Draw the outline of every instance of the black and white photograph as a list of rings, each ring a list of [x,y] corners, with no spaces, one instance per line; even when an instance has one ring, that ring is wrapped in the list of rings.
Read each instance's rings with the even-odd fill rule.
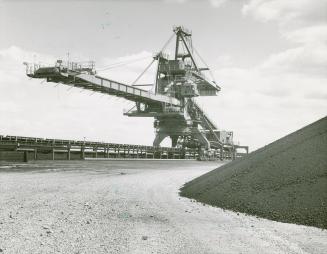
[[[87,254],[91,253],[140,254],[327,254],[327,0],[0,0],[0,254]]]

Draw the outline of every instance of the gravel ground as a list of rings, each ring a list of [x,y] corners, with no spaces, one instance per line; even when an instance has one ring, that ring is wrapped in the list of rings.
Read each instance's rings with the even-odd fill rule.
[[[327,231],[315,228],[271,221],[204,205],[178,195],[179,189],[184,183],[217,167],[217,162],[175,161],[108,161],[51,162],[47,161],[25,164],[0,164],[0,252],[5,253],[176,253],[180,254],[205,253],[327,253]]]
[[[327,117],[312,124],[254,152],[243,158],[230,163],[189,182],[182,188],[181,195],[194,199],[198,201],[223,208],[246,213],[278,221],[312,226],[327,229]]]

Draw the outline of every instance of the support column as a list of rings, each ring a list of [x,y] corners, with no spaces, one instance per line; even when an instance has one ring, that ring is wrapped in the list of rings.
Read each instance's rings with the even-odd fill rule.
[[[71,148],[69,144],[67,147],[67,160],[70,160],[71,159],[70,148]]]
[[[220,149],[220,159],[222,162],[223,158],[223,146],[221,146]]]
[[[93,156],[95,158],[97,158],[97,147],[96,147],[92,149],[94,150],[92,151],[96,151],[95,152]]]
[[[55,160],[55,151],[56,150],[52,149],[52,160]]]
[[[85,145],[81,146],[81,157],[80,155],[81,159],[83,159],[84,161],[85,157],[85,146],[83,146]]]
[[[34,151],[34,160],[37,160],[37,148],[35,148]]]
[[[170,136],[172,143],[172,147],[176,147],[177,146],[178,136]]]
[[[236,156],[236,149],[234,146],[232,149],[232,160],[235,160]]]
[[[28,151],[24,151],[24,156],[23,160],[24,162],[28,162]]]
[[[155,139],[153,143],[153,146],[157,147],[161,145],[160,144],[163,140],[164,139],[169,135],[162,133],[160,133],[158,132],[156,135]]]

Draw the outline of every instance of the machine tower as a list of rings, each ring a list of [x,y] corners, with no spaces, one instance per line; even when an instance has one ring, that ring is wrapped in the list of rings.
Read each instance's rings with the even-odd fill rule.
[[[202,60],[202,64],[206,65],[193,46],[192,41],[192,33],[179,25],[173,29],[174,34],[159,53],[155,54],[152,63],[156,62],[156,77],[152,92],[139,88],[137,84],[129,85],[98,76],[93,61],[87,65],[81,63],[71,62],[64,64],[62,60],[58,60],[54,66],[46,67],[35,64],[25,63],[27,75],[32,78],[45,78],[47,82],[55,82],[124,98],[135,102],[135,106],[123,114],[132,117],[154,117],[154,127],[157,132],[152,146],[158,147],[165,137],[171,137],[172,147],[193,148],[199,148],[200,154],[205,157],[209,154],[223,158],[224,152],[235,156],[237,148],[248,148],[233,144],[233,132],[219,130],[216,126],[206,115],[196,102],[194,97],[203,96],[216,96],[221,89],[214,80],[209,80],[205,72],[209,70],[208,66],[200,66],[196,59],[196,55]],[[174,55],[171,59],[164,50],[173,37],[176,37]]]

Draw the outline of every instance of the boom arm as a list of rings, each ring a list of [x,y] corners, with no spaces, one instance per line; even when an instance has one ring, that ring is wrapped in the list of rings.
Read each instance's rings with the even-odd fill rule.
[[[157,94],[132,86],[98,76],[91,71],[85,71],[81,68],[68,68],[60,66],[48,67],[41,67],[27,64],[27,76],[34,78],[45,78],[49,82],[62,83],[67,85],[89,90],[110,95],[121,97],[131,101],[152,104],[159,104],[163,103],[170,104],[174,106],[180,106],[180,102],[178,99],[164,95]]]

